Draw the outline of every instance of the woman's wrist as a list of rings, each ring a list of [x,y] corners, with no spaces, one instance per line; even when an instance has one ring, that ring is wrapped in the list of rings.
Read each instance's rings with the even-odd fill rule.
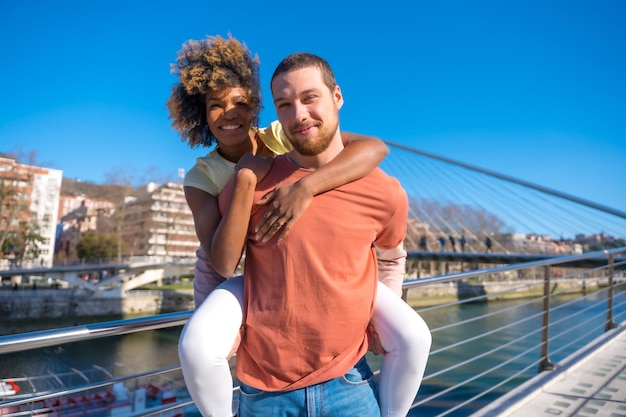
[[[236,183],[240,185],[256,186],[257,182],[257,177],[255,173],[252,169],[244,167],[237,170],[235,177]]]

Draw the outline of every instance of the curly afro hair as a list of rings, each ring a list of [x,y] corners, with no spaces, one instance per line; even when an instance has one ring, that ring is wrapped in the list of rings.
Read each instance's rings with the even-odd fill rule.
[[[172,127],[180,134],[182,141],[187,141],[190,147],[202,146],[209,147],[217,140],[209,128],[206,117],[205,94],[209,91],[217,91],[227,88],[242,87],[246,92],[248,103],[254,115],[253,125],[258,126],[261,103],[259,68],[260,63],[257,55],[253,57],[245,44],[238,41],[229,34],[227,39],[217,36],[209,36],[203,40],[189,40],[178,53],[177,63],[171,65],[171,72],[179,77],[179,82],[172,87],[172,93],[167,102],[169,118],[173,120]]]

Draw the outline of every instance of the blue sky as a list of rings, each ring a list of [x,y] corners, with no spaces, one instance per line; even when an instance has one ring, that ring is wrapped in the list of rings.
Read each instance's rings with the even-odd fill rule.
[[[268,80],[279,59],[295,51],[309,51],[325,57],[334,69],[346,101],[340,115],[342,130],[365,133],[535,183],[621,210],[626,210],[626,24],[626,1],[422,1],[348,2],[242,1],[238,2],[194,1],[0,1],[0,43],[2,54],[0,69],[0,151],[36,151],[39,164],[63,170],[66,177],[104,183],[107,173],[132,172],[138,180],[148,179],[148,170],[176,179],[178,168],[188,169],[206,150],[188,148],[171,128],[164,105],[176,78],[168,71],[184,41],[231,33],[260,56],[265,105],[260,122],[266,124],[275,118]]]

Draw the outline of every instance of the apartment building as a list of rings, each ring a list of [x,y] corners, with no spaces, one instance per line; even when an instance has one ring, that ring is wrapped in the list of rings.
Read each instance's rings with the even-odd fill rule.
[[[63,171],[19,163],[14,159],[0,154],[0,243],[5,250],[1,253],[0,268],[6,268],[18,264],[25,267],[52,267],[55,253],[60,260],[76,260],[76,246],[86,231],[116,233],[120,229],[125,246],[124,257],[144,257],[155,260],[195,258],[195,252],[199,245],[195,230],[192,214],[186,202],[182,184],[171,182],[159,185],[152,183],[126,199],[125,203],[117,206],[109,201],[81,196],[73,197],[60,195]],[[44,241],[24,247],[18,243],[24,241],[29,230],[42,236]]]
[[[128,198],[123,206],[117,208],[116,216],[122,219],[122,236],[126,246],[125,256],[136,257],[147,257],[151,259],[168,259],[195,258],[195,252],[199,245],[195,230],[192,213],[188,206],[185,198],[182,184],[171,182],[159,185],[151,183],[133,197]]]
[[[12,157],[0,156],[0,191],[2,195],[2,201],[0,205],[0,239],[3,245],[2,262],[0,266],[5,267],[18,263],[23,267],[52,266],[54,253],[57,218],[62,178],[62,171],[60,170],[19,163]],[[43,237],[43,242],[33,242],[29,237],[30,232]]]
[[[115,210],[115,204],[108,200],[90,198],[82,195],[80,196],[61,196],[58,210],[59,220],[57,231],[56,260],[60,262],[75,261],[78,259],[77,252],[77,246],[84,234],[89,231],[98,231],[98,220],[105,216],[111,216]]]
[[[66,216],[72,213],[83,212],[87,209],[95,212],[102,211],[113,211],[115,204],[108,200],[88,197],[84,195],[73,196],[61,195],[59,201],[58,218],[62,220]],[[91,228],[88,230],[95,230],[95,227]]]

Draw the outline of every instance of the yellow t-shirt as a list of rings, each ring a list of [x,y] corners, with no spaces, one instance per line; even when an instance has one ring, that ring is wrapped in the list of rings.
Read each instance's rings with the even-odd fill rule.
[[[291,144],[285,135],[282,126],[279,121],[275,121],[265,128],[258,128],[256,133],[270,150],[273,151],[275,155],[279,155],[287,153],[293,149]]]
[[[225,159],[217,151],[217,147],[204,157],[197,158],[196,163],[186,174],[184,180],[183,185],[200,189],[214,196],[219,195],[225,185],[232,176],[236,164]],[[292,150],[292,147],[285,135],[280,122],[275,121],[265,128],[257,128],[256,133],[268,148],[277,155],[286,153]]]

